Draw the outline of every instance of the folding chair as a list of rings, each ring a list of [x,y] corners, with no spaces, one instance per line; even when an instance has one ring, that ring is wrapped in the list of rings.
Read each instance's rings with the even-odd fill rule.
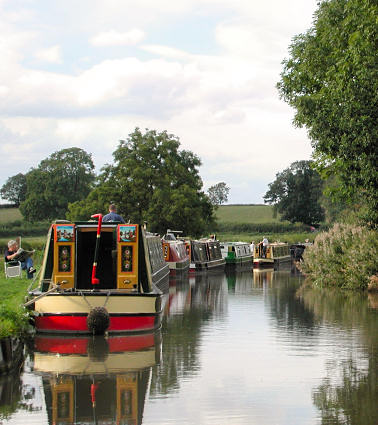
[[[12,261],[8,262],[4,262],[5,272],[5,274],[6,278],[17,277],[22,277],[22,273],[21,262],[17,261]]]

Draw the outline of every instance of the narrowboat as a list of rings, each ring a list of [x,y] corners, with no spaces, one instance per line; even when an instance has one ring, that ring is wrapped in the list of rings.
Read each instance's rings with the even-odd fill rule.
[[[176,238],[175,233],[181,233],[181,231],[173,231],[168,229],[166,234],[162,237],[162,246],[164,258],[168,265],[171,275],[187,272],[189,268],[190,261],[188,252],[184,241]]]
[[[189,272],[218,271],[224,271],[226,262],[222,255],[221,249],[219,241],[212,239],[202,239],[198,240],[190,240],[190,249],[189,249],[191,261],[190,262]]]
[[[91,423],[112,424],[142,424],[145,400],[152,377],[152,368],[160,361],[161,349],[161,339],[158,333],[148,333],[129,335],[87,337],[83,336],[70,337],[39,335],[35,336],[34,351],[33,372],[41,378],[47,413],[52,424],[87,424]]]
[[[29,291],[29,300],[25,305],[33,310],[36,332],[93,333],[91,334],[150,331],[159,328],[161,324],[163,293],[169,289],[169,269],[163,257],[160,237],[150,234],[140,224],[120,224],[116,222],[103,223],[101,214],[93,216],[99,221],[76,222],[58,221],[51,225],[48,233],[38,288]]]
[[[250,244],[243,242],[226,242],[221,244],[222,255],[226,262],[226,270],[239,270],[243,269],[252,268],[253,262],[253,255],[251,252]]]
[[[271,267],[276,267],[283,263],[291,262],[291,257],[288,243],[274,242],[276,243],[271,243],[267,246],[265,255],[264,256],[262,244],[255,245],[253,260],[254,267],[262,267],[266,266]]]

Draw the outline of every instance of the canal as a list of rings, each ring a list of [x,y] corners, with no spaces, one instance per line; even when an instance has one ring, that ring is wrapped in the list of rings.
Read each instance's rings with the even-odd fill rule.
[[[378,300],[371,295],[349,292],[316,290],[303,286],[304,278],[294,269],[285,269],[196,276],[170,280],[170,290],[166,297],[162,330],[151,334],[97,338],[64,338],[37,336],[25,346],[25,360],[14,372],[0,378],[0,424],[37,425],[98,424],[135,425],[139,424],[228,425],[248,424],[272,425],[339,424],[378,425]]]

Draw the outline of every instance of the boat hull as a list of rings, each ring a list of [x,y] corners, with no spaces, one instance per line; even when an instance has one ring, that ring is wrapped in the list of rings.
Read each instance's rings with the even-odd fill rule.
[[[272,259],[270,258],[255,258],[253,262],[254,267],[277,267],[281,264],[290,262],[291,261],[291,257],[290,256],[286,256],[284,257]]]
[[[226,263],[224,259],[216,259],[218,260],[199,262],[201,261],[191,263],[190,265],[189,272],[192,273],[198,272],[219,271],[224,271]]]
[[[158,293],[152,294],[109,293],[109,295],[101,293],[84,294],[81,292],[74,294],[50,294],[35,302],[34,309],[36,313],[35,318],[35,325],[37,332],[90,334],[92,332],[88,329],[87,320],[88,315],[93,308],[98,307],[104,307],[109,315],[109,327],[106,332],[112,333],[135,332],[144,332],[154,330],[159,328],[161,324],[162,302],[162,294]]]
[[[252,268],[253,264],[253,257],[251,256],[247,256],[245,257],[240,257],[232,259],[230,259],[226,258],[226,270],[239,270]]]

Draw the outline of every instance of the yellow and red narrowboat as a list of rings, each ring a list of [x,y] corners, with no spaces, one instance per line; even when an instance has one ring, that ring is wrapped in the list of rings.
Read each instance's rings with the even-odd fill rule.
[[[92,333],[98,334],[105,333],[150,331],[160,327],[161,323],[163,292],[168,291],[169,269],[163,258],[160,237],[150,234],[141,226],[137,224],[102,223],[101,214],[98,221],[78,222],[56,221],[49,229],[39,281],[37,289],[29,291],[29,301],[25,304],[34,311],[35,328],[37,332]]]
[[[190,259],[189,258],[189,254],[187,250],[185,242],[183,240],[177,239],[175,233],[181,233],[181,231],[173,231],[168,229],[166,234],[162,237],[162,246],[164,258],[168,265],[172,275],[187,272],[189,268]]]

